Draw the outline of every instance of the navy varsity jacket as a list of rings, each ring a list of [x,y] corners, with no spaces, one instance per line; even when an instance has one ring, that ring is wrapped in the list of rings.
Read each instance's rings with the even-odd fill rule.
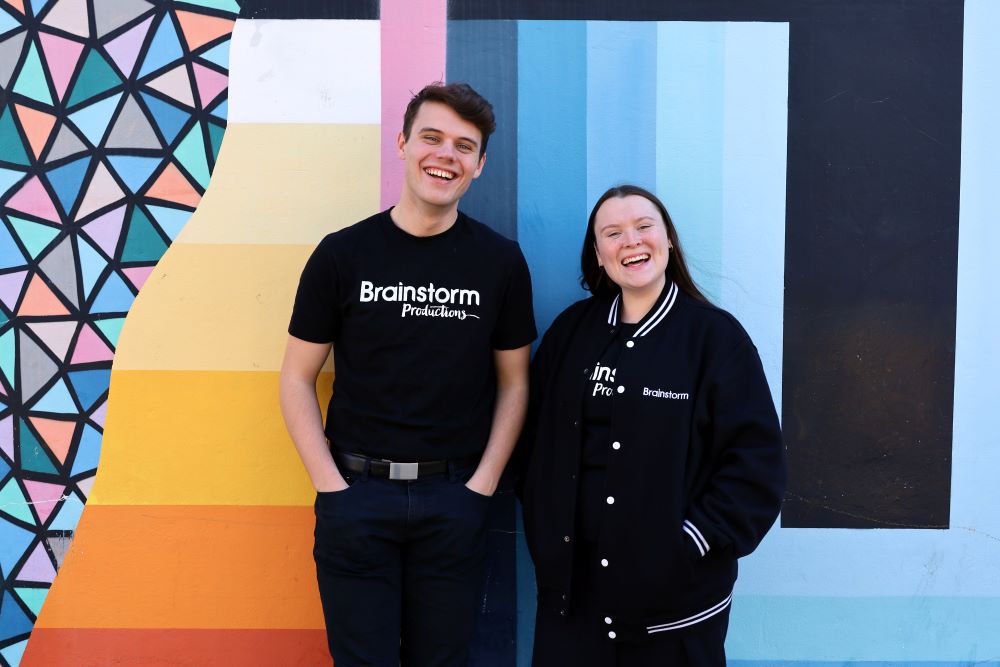
[[[691,298],[669,281],[660,297],[622,349],[615,378],[605,492],[598,543],[600,563],[599,596],[606,603],[607,635],[618,642],[688,627],[723,611],[729,604],[737,573],[736,559],[753,551],[777,517],[785,484],[784,456],[779,424],[757,350],[739,323],[729,313]],[[518,453],[525,468],[521,484],[526,539],[534,562],[539,593],[568,603],[573,593],[572,571],[585,382],[619,327],[619,296],[588,298],[569,307],[553,323],[534,356],[528,420]]]

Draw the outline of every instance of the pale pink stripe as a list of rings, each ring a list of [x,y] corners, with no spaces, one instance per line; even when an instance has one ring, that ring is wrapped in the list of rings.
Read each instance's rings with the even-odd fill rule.
[[[403,166],[397,155],[396,139],[402,125],[403,112],[412,94],[431,82],[445,79],[446,59],[446,0],[381,0],[381,206],[385,208],[395,203],[399,196],[403,175]]]

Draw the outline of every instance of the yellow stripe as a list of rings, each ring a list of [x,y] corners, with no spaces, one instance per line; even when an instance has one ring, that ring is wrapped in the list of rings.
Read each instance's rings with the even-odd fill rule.
[[[217,372],[115,371],[112,376],[109,406],[99,471],[88,505],[310,505],[315,495],[283,423],[278,404],[278,374],[274,372]],[[330,396],[331,374],[323,373],[318,381],[320,403],[324,412]]]
[[[312,248],[307,246],[199,245],[175,245],[170,248],[144,285],[129,314],[122,332],[114,363],[115,370],[279,370],[287,336],[287,328],[299,276]]]
[[[379,125],[265,124],[231,123],[227,128],[217,164],[208,189],[197,210],[177,239],[177,243],[315,244],[326,234],[370,216],[379,210],[380,134]]]

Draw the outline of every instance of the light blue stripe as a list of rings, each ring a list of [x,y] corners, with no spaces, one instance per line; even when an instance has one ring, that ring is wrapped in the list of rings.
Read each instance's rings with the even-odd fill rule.
[[[587,179],[586,124],[586,25],[582,22],[560,21],[526,21],[518,23],[518,238],[532,274],[536,320],[540,331],[544,331],[558,313],[570,303],[587,296],[579,285],[579,254],[588,215],[586,188]]]
[[[759,350],[775,403],[780,415],[783,341],[784,262],[788,96],[788,23],[730,23],[725,25],[725,101],[723,105],[722,274],[720,305],[733,313],[749,333]]]
[[[1000,660],[1000,635],[997,631],[997,620],[1000,616],[1000,598],[913,597],[866,597],[862,598],[745,596],[734,598],[729,634],[726,647],[728,657],[734,661],[743,660],[764,661],[768,666],[778,661],[874,662],[887,661],[900,665],[918,661],[939,661],[969,664]]]
[[[1000,537],[1000,484],[996,483],[1000,465],[1000,411],[996,410],[1000,391],[1000,349],[996,343],[1000,330],[1000,293],[997,289],[996,257],[1000,246],[1000,232],[996,215],[997,185],[1000,179],[997,157],[1000,153],[1000,127],[996,121],[1000,105],[1000,88],[996,85],[1000,74],[1000,4],[991,0],[968,0],[965,7],[960,213],[956,317],[956,349],[951,516],[951,528],[972,530],[994,536],[989,558],[979,562],[982,567],[967,576],[990,576],[993,591],[1000,585],[1000,562],[997,541]]]
[[[776,661],[772,660],[760,661],[738,660],[727,660],[727,666],[732,667],[877,667],[994,667],[1000,666],[1000,661],[992,660],[971,662],[967,660],[946,662],[936,661],[844,661],[840,660],[834,661]]]
[[[687,264],[695,281],[711,300],[719,302],[722,267],[722,247],[723,133],[725,24],[709,22],[663,22],[658,24],[657,56],[656,193],[665,203],[678,231]]]
[[[612,185],[629,182],[651,189],[656,188],[656,103],[657,29],[654,22],[609,22],[595,21],[587,23],[587,97],[586,104],[587,126],[587,203],[590,207],[602,193]]]

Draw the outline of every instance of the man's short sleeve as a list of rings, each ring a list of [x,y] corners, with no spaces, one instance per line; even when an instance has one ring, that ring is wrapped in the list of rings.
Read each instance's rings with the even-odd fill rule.
[[[532,291],[529,270],[519,247],[515,243],[507,287],[502,303],[496,326],[491,337],[491,348],[499,350],[507,350],[519,348],[531,343],[537,336],[533,313]]]
[[[341,321],[339,290],[340,285],[331,238],[327,237],[317,247],[307,262],[301,275],[296,295],[288,331],[292,336],[310,342],[323,344],[333,342],[339,334]]]

